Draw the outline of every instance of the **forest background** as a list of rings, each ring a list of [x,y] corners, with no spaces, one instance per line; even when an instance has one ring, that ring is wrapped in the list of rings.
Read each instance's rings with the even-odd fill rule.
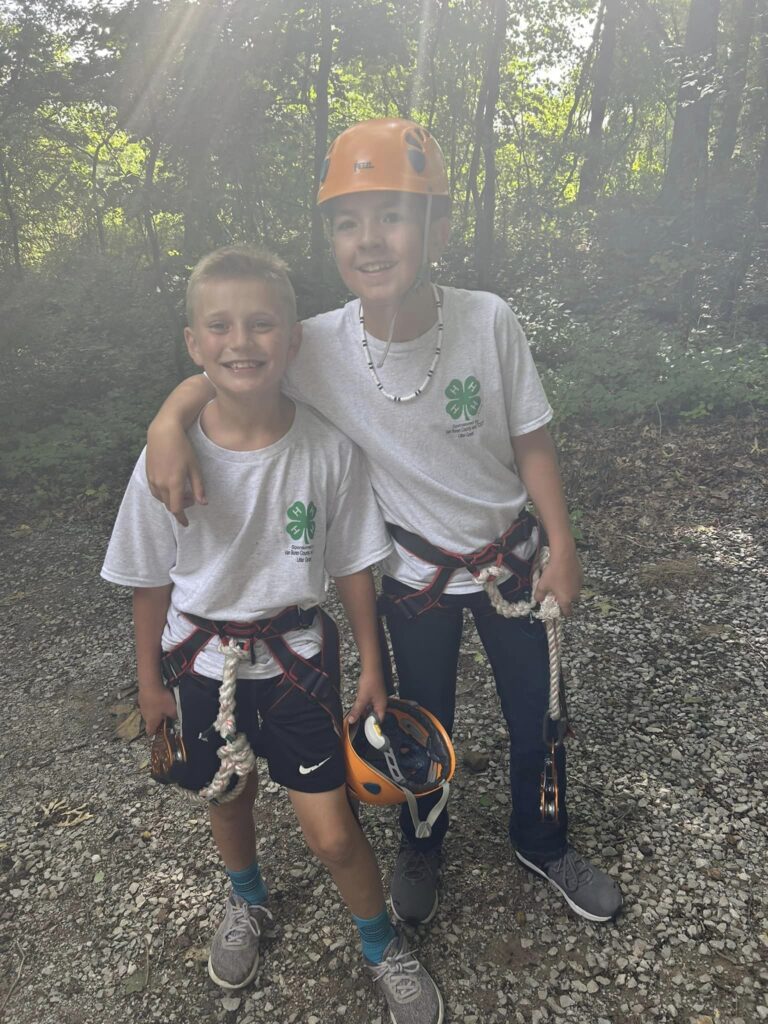
[[[355,120],[388,115],[413,118],[428,126],[443,145],[454,198],[452,241],[437,274],[444,283],[489,289],[509,300],[523,322],[561,425],[675,421],[732,415],[755,419],[767,400],[768,242],[768,0],[218,0],[114,0],[110,3],[0,0],[0,479],[18,510],[48,506],[68,495],[97,505],[112,502],[141,446],[147,421],[174,382],[193,369],[182,349],[184,280],[196,258],[218,244],[260,242],[280,253],[291,265],[303,316],[346,301],[313,206],[316,175],[330,139]]]

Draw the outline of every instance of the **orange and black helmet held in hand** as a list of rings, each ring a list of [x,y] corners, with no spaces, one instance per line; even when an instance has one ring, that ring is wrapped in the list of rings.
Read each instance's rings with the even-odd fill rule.
[[[381,805],[408,803],[418,839],[430,835],[432,826],[447,802],[450,781],[455,771],[455,753],[449,735],[436,717],[416,703],[391,697],[383,722],[371,715],[362,723],[344,721],[344,747],[348,788],[351,794],[366,803]],[[417,798],[441,790],[441,798],[423,822],[419,819]]]

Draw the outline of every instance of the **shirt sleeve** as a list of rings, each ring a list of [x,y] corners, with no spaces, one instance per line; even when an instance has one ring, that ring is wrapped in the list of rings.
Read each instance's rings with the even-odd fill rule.
[[[502,368],[510,434],[513,437],[529,433],[543,426],[552,419],[553,411],[546,395],[530,351],[529,343],[517,318],[507,303],[500,299],[496,315],[496,337]]]
[[[332,577],[345,576],[362,570],[385,558],[392,551],[392,543],[371,486],[364,459],[358,448],[351,441],[346,441],[347,452],[346,467],[335,500],[331,504],[327,527],[325,562],[326,570]]]
[[[152,497],[146,478],[144,449],[135,467],[121,504],[101,571],[101,576],[110,582],[134,588],[164,586],[171,582],[170,571],[176,563],[176,522],[160,501]]]

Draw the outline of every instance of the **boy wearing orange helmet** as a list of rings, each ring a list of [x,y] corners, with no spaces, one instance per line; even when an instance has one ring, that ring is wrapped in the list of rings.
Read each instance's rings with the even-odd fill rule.
[[[495,295],[432,285],[428,266],[441,255],[449,234],[449,190],[441,150],[429,132],[412,122],[386,118],[355,125],[334,140],[322,169],[318,196],[341,277],[356,298],[343,307],[304,322],[304,347],[286,377],[290,393],[313,405],[364,449],[374,490],[396,546],[385,562],[381,606],[390,632],[401,697],[416,701],[435,715],[450,734],[453,726],[458,658],[464,609],[470,609],[487,653],[510,736],[511,840],[523,866],[552,882],[575,912],[593,921],[610,920],[623,902],[617,883],[571,848],[567,840],[564,715],[552,710],[550,661],[544,624],[529,617],[506,617],[527,598],[554,601],[567,616],[581,588],[581,571],[570,528],[554,447],[546,427],[552,416],[522,330],[508,305]],[[155,493],[183,523],[187,478],[197,501],[204,500],[203,482],[184,441],[183,427],[210,395],[210,386],[198,378],[180,384],[150,429],[150,481]],[[391,885],[392,907],[401,920],[429,922],[436,910],[441,845],[448,827],[447,810],[438,815],[429,835],[418,837],[406,808],[400,818],[403,838]],[[538,575],[533,574],[546,536],[550,560]],[[419,800],[421,819],[438,796],[434,793]],[[524,510],[530,497],[539,519]],[[555,704],[559,680],[553,676]]]

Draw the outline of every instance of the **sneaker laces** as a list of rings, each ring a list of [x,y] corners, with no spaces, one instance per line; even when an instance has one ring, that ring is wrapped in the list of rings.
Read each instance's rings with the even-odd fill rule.
[[[223,939],[224,945],[231,947],[238,947],[246,943],[248,931],[258,940],[262,933],[262,919],[266,918],[272,923],[272,914],[267,908],[260,905],[257,907],[249,905],[246,901],[236,904],[230,904],[227,916],[227,926]],[[254,914],[255,909],[259,911],[258,915]]]
[[[594,875],[594,868],[574,849],[569,847],[559,859],[549,862],[545,868],[557,874],[562,874],[563,883],[571,892],[591,883]]]
[[[392,993],[398,1003],[406,1003],[416,999],[421,990],[421,984],[418,977],[420,970],[420,964],[409,949],[404,949],[388,957],[379,964],[370,966],[371,975],[376,982],[381,981]]]

